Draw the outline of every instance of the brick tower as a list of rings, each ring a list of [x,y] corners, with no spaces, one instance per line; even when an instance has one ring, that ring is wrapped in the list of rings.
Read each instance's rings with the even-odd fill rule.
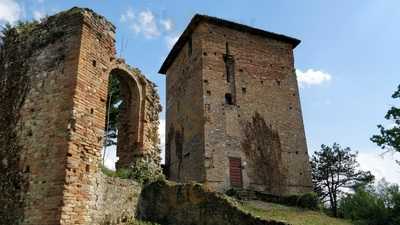
[[[166,74],[167,82],[166,166],[171,180],[205,182],[210,188],[221,191],[231,188],[241,188],[257,190],[279,195],[302,193],[312,191],[310,170],[297,82],[295,74],[293,50],[300,42],[296,39],[209,16],[195,15],[167,57],[160,70],[161,74]]]

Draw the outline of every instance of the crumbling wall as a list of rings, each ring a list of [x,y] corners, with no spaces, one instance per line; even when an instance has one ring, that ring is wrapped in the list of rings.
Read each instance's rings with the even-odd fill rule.
[[[91,188],[95,191],[95,197],[92,202],[88,204],[93,206],[90,211],[90,218],[92,218],[91,224],[102,225],[110,225],[119,224],[131,220],[135,216],[139,197],[141,190],[141,185],[140,185],[134,181],[126,179],[121,179],[117,177],[108,177],[100,172],[96,176],[95,181]]]
[[[101,151],[104,139],[105,118],[108,80],[111,71],[117,68],[125,71],[139,86],[141,95],[139,109],[141,116],[139,120],[141,136],[139,144],[144,147],[137,157],[148,157],[159,165],[159,140],[157,134],[159,122],[158,115],[161,109],[155,85],[123,62],[115,58],[115,27],[103,17],[88,9],[73,8],[46,19],[40,23],[29,23],[6,30],[0,49],[0,171],[0,224],[41,224],[45,225],[66,224],[93,224],[92,211],[98,204],[98,190],[110,190],[112,181],[107,182],[103,188],[95,188],[99,179]],[[116,181],[116,190],[130,194],[122,188],[121,183]],[[127,160],[135,161],[134,157]]]
[[[159,181],[146,186],[142,191],[139,202],[138,214],[138,218],[144,220],[166,225],[230,225],[234,224],[249,225],[288,225],[282,222],[264,220],[253,216],[251,214],[244,212],[238,208],[238,203],[230,199],[225,195],[205,190],[201,184],[176,184],[172,182],[163,181]]]
[[[61,215],[60,210],[65,178],[65,172],[66,154],[68,146],[67,140],[69,135],[68,124],[72,106],[72,96],[79,44],[79,34],[80,28],[77,22],[81,18],[72,11],[63,13],[55,17],[50,17],[41,23],[26,23],[3,31],[4,35],[0,49],[0,165],[0,224],[57,224]]]

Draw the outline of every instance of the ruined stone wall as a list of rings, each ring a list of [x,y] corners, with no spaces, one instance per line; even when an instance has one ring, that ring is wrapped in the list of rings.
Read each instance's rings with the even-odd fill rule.
[[[100,171],[99,167],[104,136],[107,90],[110,72],[115,69],[121,70],[137,85],[140,105],[130,104],[139,108],[138,129],[139,136],[136,145],[141,146],[139,153],[124,159],[127,164],[134,163],[136,157],[145,157],[159,163],[158,115],[161,109],[155,85],[146,79],[139,71],[128,66],[121,60],[115,59],[115,42],[114,37],[115,27],[104,18],[88,9],[73,8],[49,18],[39,24],[31,23],[9,31],[5,35],[5,40],[1,47],[0,70],[0,133],[0,172],[5,175],[0,177],[0,186],[2,194],[0,200],[0,224],[90,224],[99,218],[92,218],[93,211],[98,209],[98,191],[108,187],[96,188]],[[117,181],[115,189],[124,193]]]
[[[169,169],[169,173],[168,178],[175,181],[204,181],[205,176],[204,165],[204,125],[203,109],[201,69],[201,60],[202,56],[201,47],[201,38],[197,35],[191,36],[191,48],[188,42],[183,48],[168,71],[167,78],[167,104],[166,109],[167,113],[166,130],[166,165]]]
[[[209,109],[205,114],[207,119],[205,125],[205,144],[207,172],[207,179],[211,186],[219,190],[225,190],[230,187],[229,174],[229,157],[242,158],[243,187],[269,192],[275,194],[301,193],[311,190],[311,182],[307,151],[297,84],[295,74],[292,44],[208,23],[199,24],[198,32],[202,33],[203,69],[203,82],[208,84],[203,86],[204,103]],[[234,62],[230,82],[226,79],[227,73],[226,57],[228,53]],[[229,104],[224,97],[228,93],[232,96],[233,104]]]
[[[118,224],[125,221],[131,220],[136,214],[139,197],[141,190],[141,185],[133,181],[126,179],[122,179],[115,177],[108,177],[101,173],[97,173],[94,183],[91,188],[95,194],[95,197],[93,203],[93,207],[90,211],[90,218],[92,218],[91,224],[96,225],[109,225]]]
[[[240,209],[239,204],[235,201],[222,194],[208,191],[201,185],[192,183],[182,184],[178,184],[171,182],[159,181],[146,186],[143,190],[140,196],[138,212],[138,217],[141,219],[161,224],[176,225],[230,225],[234,224],[249,225],[288,225],[287,223],[278,221],[260,219]]]
[[[68,12],[49,18],[41,24],[33,23],[25,24],[5,31],[0,53],[0,162],[0,224],[56,224],[60,221],[61,213],[60,209],[63,203],[63,193],[65,181],[65,169],[68,145],[69,131],[69,122],[72,112],[72,96],[75,79],[79,49],[80,28],[79,23],[81,17],[73,12]]]

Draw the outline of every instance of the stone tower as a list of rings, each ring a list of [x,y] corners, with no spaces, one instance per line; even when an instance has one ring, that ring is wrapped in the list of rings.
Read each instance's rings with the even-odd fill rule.
[[[167,57],[160,70],[161,74],[166,74],[167,83],[166,166],[171,180],[205,182],[210,188],[221,191],[231,188],[241,188],[257,190],[279,195],[302,193],[312,190],[310,169],[294,65],[293,49],[301,42],[296,39],[209,16],[195,15]]]
[[[152,159],[155,163],[159,163],[158,115],[161,109],[155,85],[144,77],[139,71],[125,64],[123,59],[116,59],[115,42],[115,27],[103,17],[88,9],[73,8],[49,17],[39,23],[35,22],[24,24],[5,30],[0,45],[0,210],[0,224],[46,225],[71,224],[79,225],[100,224],[109,224],[110,220],[118,220],[125,212],[133,213],[136,206],[132,199],[137,198],[138,194],[131,194],[138,188],[126,180],[117,181],[113,178],[103,176],[100,170],[101,158],[106,120],[107,87],[110,75],[115,75],[120,82],[122,101],[117,151],[119,159],[116,167],[126,167],[134,163],[136,159]]]

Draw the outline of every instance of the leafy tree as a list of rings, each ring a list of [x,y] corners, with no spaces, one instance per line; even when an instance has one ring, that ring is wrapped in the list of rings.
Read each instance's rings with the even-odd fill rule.
[[[347,194],[344,198],[340,200],[340,204],[339,209],[341,216],[347,219],[351,219],[354,224],[365,225],[395,225],[400,224],[400,195],[399,186],[394,184],[390,184],[383,180],[375,187],[370,186],[358,188],[354,194]]]
[[[122,99],[120,95],[120,84],[118,78],[114,75],[111,74],[109,80],[108,93],[106,107],[107,107],[106,114],[105,129],[105,133],[106,137],[104,145],[105,147],[117,144],[116,140],[117,136],[118,118],[119,114],[119,106],[121,105]]]
[[[388,111],[385,116],[385,119],[394,122],[393,126],[386,128],[382,125],[377,126],[380,131],[380,134],[372,136],[371,141],[375,143],[383,149],[386,149],[390,151],[395,151],[400,152],[400,108],[392,106]],[[396,99],[400,99],[400,84],[397,89],[392,96],[392,98]],[[399,160],[397,163],[400,164]]]
[[[356,168],[360,166],[356,160],[357,153],[352,153],[350,147],[342,148],[339,144],[335,143],[331,146],[321,145],[321,150],[314,153],[311,160],[312,175],[314,186],[314,191],[319,195],[322,202],[325,203],[329,203],[331,211],[334,216],[338,215],[337,211],[338,201],[343,193],[343,188],[354,188],[365,185],[373,181],[374,177],[370,172],[361,171]]]

